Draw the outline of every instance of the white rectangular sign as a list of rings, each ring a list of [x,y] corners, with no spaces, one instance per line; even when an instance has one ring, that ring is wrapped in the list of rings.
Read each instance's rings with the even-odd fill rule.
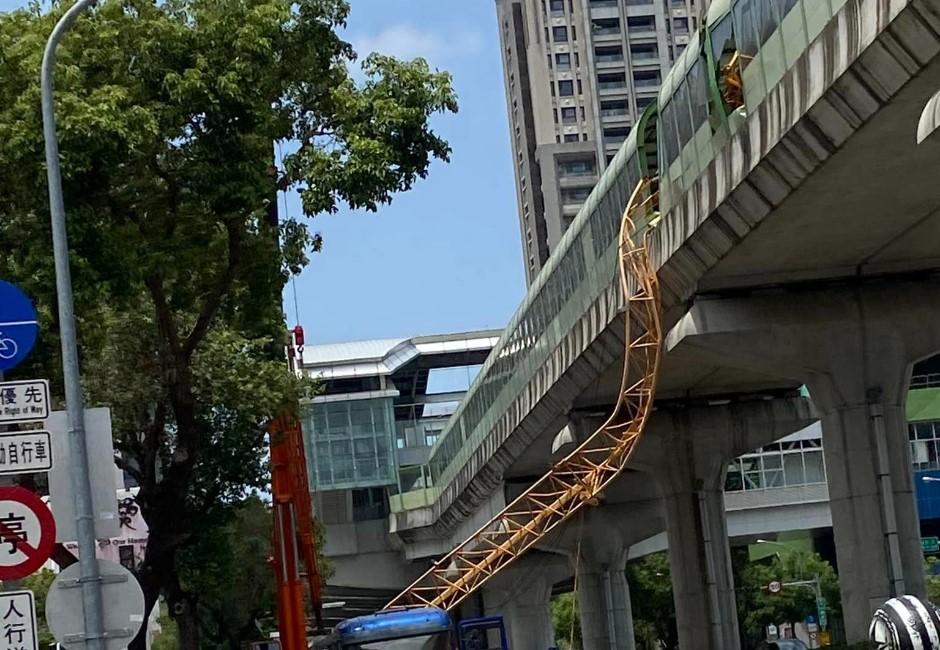
[[[38,650],[38,639],[34,597],[33,592],[26,590],[0,593],[0,650]]]
[[[0,382],[0,424],[46,420],[49,416],[49,391],[48,380],[27,380],[25,381],[16,381]]]
[[[49,431],[30,431],[5,434],[0,434],[0,475],[10,475],[49,471],[52,467],[52,447]]]
[[[110,413],[108,408],[85,409],[84,418],[88,461],[91,469],[90,475],[96,535],[96,539],[108,539],[120,536],[118,506],[114,491],[119,487],[115,468]],[[46,423],[46,428],[51,432],[55,465],[49,473],[50,504],[56,520],[57,540],[63,543],[76,540],[74,507],[69,461],[70,456],[67,431],[67,414],[61,411],[53,411]]]

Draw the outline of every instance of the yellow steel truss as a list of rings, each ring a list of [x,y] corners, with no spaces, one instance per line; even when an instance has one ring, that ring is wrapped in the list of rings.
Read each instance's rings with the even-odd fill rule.
[[[620,278],[626,306],[625,359],[619,398],[610,418],[575,450],[473,535],[442,559],[387,605],[386,609],[403,606],[428,605],[450,610],[586,504],[595,504],[600,493],[623,470],[643,431],[652,409],[661,351],[662,335],[658,281],[649,259],[648,228],[641,241],[637,234],[636,222],[647,226],[655,215],[657,199],[651,180],[644,180],[635,189],[624,213],[620,234]]]

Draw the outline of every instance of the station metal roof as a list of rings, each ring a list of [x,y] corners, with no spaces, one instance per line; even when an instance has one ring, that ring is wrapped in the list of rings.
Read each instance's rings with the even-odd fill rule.
[[[503,330],[486,330],[472,332],[405,338],[369,340],[306,346],[303,352],[303,369],[315,377],[326,379],[390,375],[419,356],[451,355],[463,352],[485,352],[491,350],[496,344]]]

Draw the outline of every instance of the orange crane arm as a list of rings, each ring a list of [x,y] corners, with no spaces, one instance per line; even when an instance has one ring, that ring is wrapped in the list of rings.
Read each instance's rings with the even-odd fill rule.
[[[596,503],[598,495],[624,469],[642,433],[652,410],[662,346],[661,310],[658,280],[649,258],[648,238],[639,241],[637,223],[648,234],[658,206],[653,180],[645,179],[634,190],[623,217],[620,234],[620,278],[626,310],[625,325],[625,360],[618,401],[610,418],[574,451],[558,463],[531,487],[468,539],[443,558],[386,606],[431,605],[450,611],[499,571],[520,556],[546,534],[568,519],[584,505]]]
[[[306,577],[317,631],[322,629],[322,608],[321,581],[317,561],[314,524],[300,424],[295,416],[284,414],[271,421],[268,426],[271,444],[272,485],[274,522],[273,529],[273,564],[276,576],[279,629],[282,650],[307,650],[306,620],[303,593],[303,577]]]

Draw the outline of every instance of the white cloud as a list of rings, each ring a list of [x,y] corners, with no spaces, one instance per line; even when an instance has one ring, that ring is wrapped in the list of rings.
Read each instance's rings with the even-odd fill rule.
[[[377,52],[408,60],[418,57],[424,58],[434,65],[441,65],[455,58],[478,53],[482,48],[482,38],[479,33],[471,31],[461,31],[442,33],[422,29],[412,24],[400,24],[387,27],[374,34],[350,34],[349,39],[361,59],[373,52]]]

